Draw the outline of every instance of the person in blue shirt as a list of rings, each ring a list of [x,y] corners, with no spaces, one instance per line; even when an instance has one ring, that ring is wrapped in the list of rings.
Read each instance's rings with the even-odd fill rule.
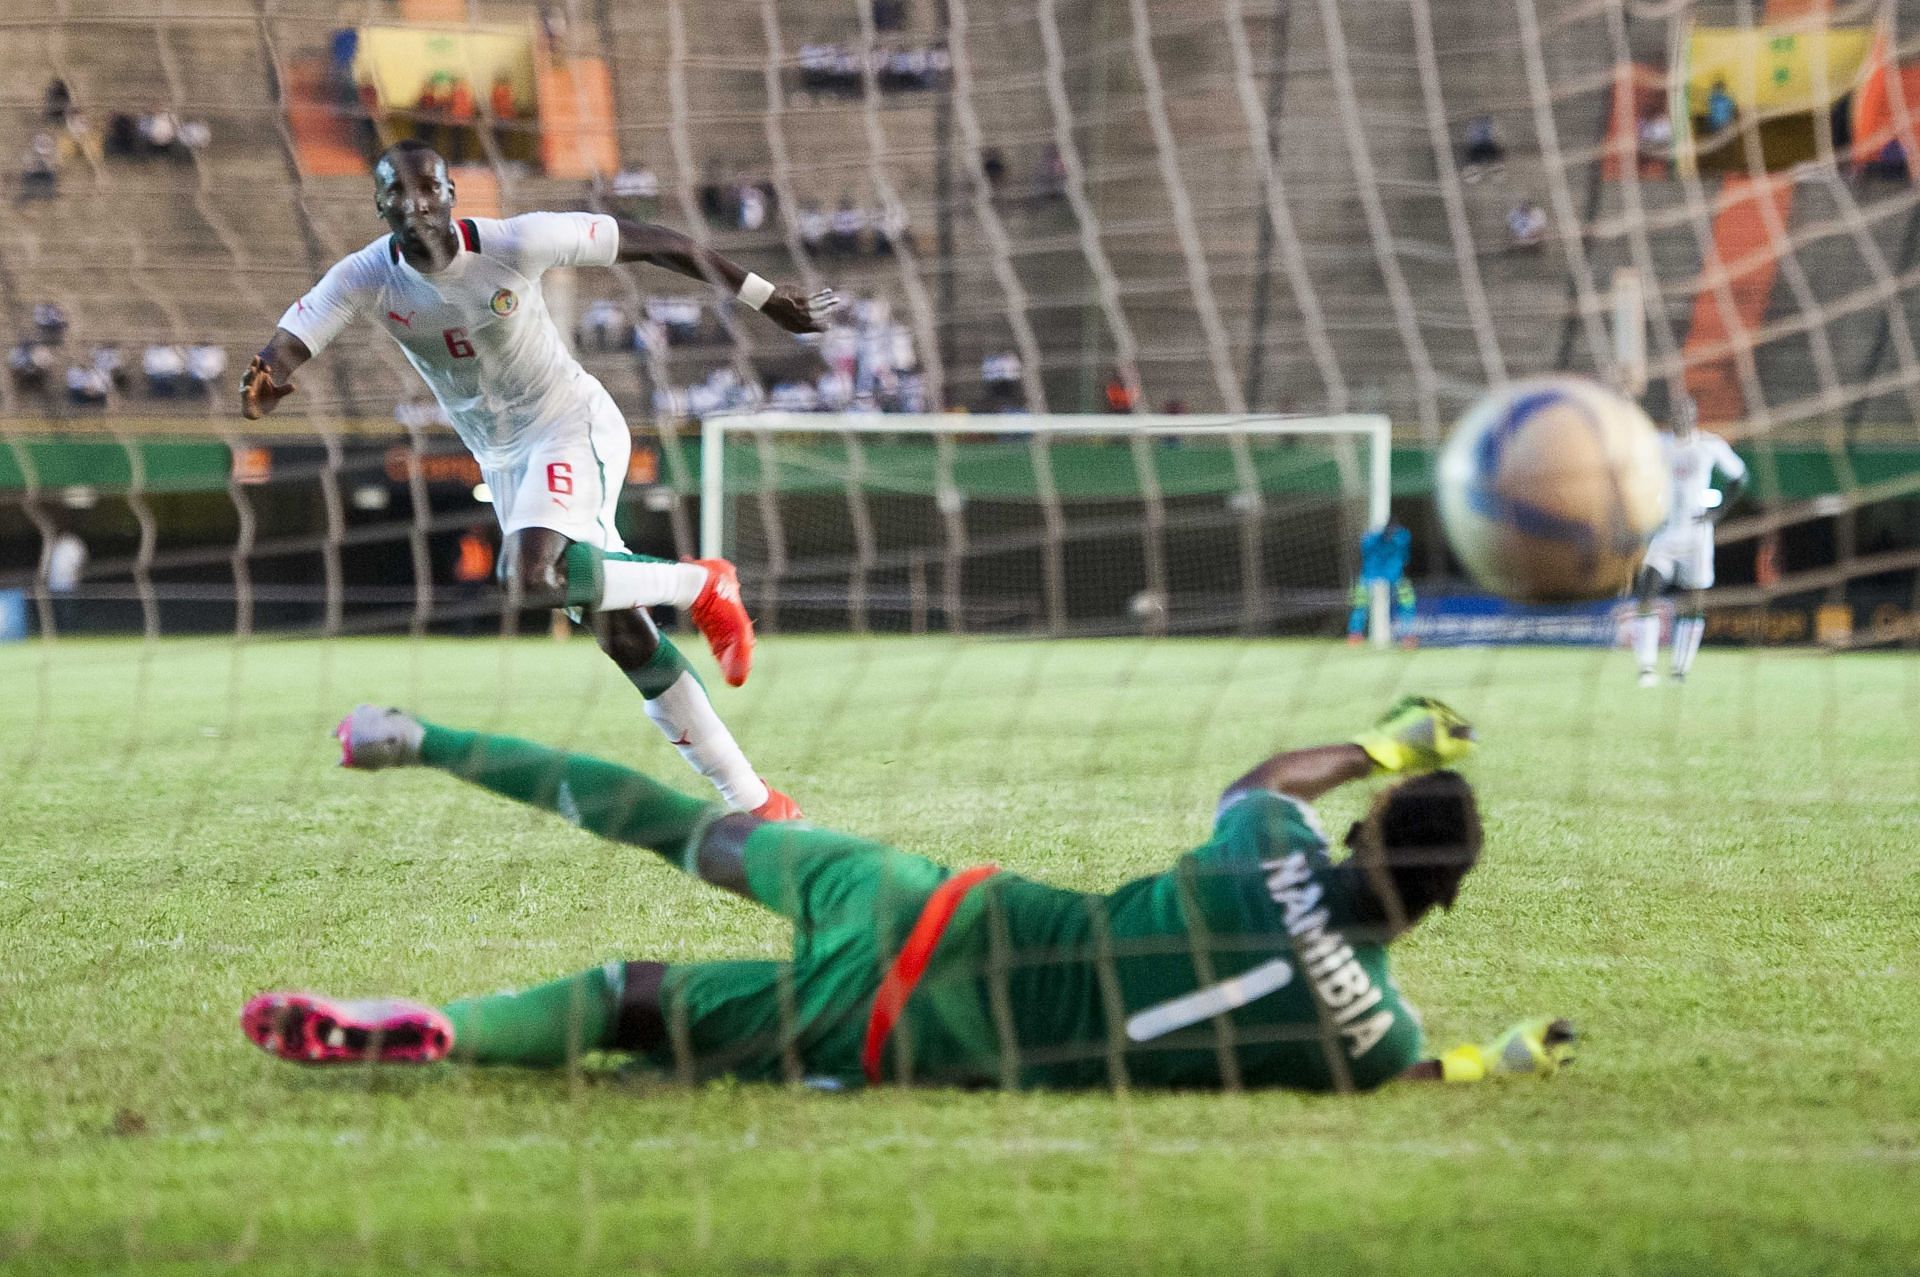
[[[1410,533],[1405,527],[1390,523],[1364,534],[1361,545],[1362,559],[1360,575],[1353,588],[1347,627],[1347,639],[1350,644],[1358,644],[1364,638],[1373,584],[1380,581],[1391,588],[1394,602],[1392,626],[1404,645],[1411,646],[1416,642],[1409,629],[1415,606],[1415,592],[1405,572],[1410,556]]]

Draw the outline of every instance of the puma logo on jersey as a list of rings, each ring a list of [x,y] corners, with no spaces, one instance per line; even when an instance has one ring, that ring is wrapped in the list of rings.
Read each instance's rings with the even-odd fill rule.
[[[683,732],[680,737],[669,742],[673,746],[679,748],[689,747],[692,743],[691,741],[690,732]]]
[[[404,317],[395,311],[389,310],[386,317],[400,325],[411,328],[412,320],[417,311],[408,312]]]

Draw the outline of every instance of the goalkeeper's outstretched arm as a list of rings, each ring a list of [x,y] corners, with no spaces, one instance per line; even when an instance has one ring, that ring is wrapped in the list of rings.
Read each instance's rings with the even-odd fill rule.
[[[1453,763],[1470,752],[1474,739],[1472,726],[1454,710],[1433,698],[1409,695],[1392,706],[1376,724],[1347,742],[1284,752],[1271,757],[1229,785],[1222,795],[1223,804],[1251,790],[1266,790],[1309,801],[1344,784],[1379,772],[1396,773],[1425,771]]]
[[[1403,1080],[1438,1081],[1461,1083],[1524,1075],[1550,1076],[1573,1061],[1576,1032],[1568,1019],[1537,1017],[1513,1025],[1488,1043],[1458,1045],[1435,1058],[1419,1061],[1400,1075]]]

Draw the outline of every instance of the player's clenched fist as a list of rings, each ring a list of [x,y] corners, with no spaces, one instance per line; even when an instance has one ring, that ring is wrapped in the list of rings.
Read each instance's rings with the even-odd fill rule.
[[[1445,766],[1464,757],[1473,748],[1474,736],[1472,725],[1446,704],[1429,697],[1408,696],[1393,705],[1374,727],[1352,738],[1382,770],[1395,773],[1426,770]]]
[[[792,287],[781,287],[776,289],[761,308],[762,313],[788,332],[799,334],[824,332],[831,313],[842,303],[832,289],[822,289],[809,296]]]
[[[274,410],[282,399],[294,393],[295,388],[292,383],[280,384],[275,382],[271,370],[259,355],[254,355],[243,377],[240,386],[242,413],[247,420],[258,420]]]

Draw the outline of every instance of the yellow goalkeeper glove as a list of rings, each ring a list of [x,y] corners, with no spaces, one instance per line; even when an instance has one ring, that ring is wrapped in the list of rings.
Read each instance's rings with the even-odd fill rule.
[[[1442,1078],[1448,1082],[1478,1082],[1490,1077],[1527,1075],[1550,1076],[1573,1061],[1574,1028],[1567,1020],[1542,1017],[1517,1023],[1485,1045],[1462,1044],[1439,1056]]]
[[[1430,770],[1462,759],[1474,746],[1473,728],[1461,715],[1436,699],[1409,695],[1393,705],[1375,726],[1352,738],[1352,743],[1362,748],[1380,769],[1393,773]]]

